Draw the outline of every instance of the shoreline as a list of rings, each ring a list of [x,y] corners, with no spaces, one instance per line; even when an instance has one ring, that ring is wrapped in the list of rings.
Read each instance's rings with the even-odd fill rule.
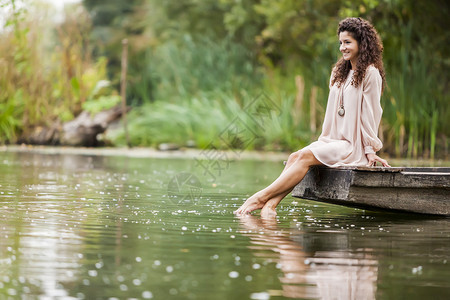
[[[37,145],[0,145],[0,152],[19,153],[31,153],[53,155],[70,155],[105,156],[119,156],[135,158],[181,159],[208,159],[207,155],[211,155],[211,152],[216,151],[216,159],[220,154],[223,159],[238,160],[245,160],[268,161],[281,162],[287,160],[290,153],[285,152],[238,150],[194,149],[196,148],[184,148],[177,150],[169,150],[163,151],[148,147],[137,147],[133,148],[121,147],[101,147],[97,148],[89,147],[46,146]],[[392,166],[399,167],[403,166],[416,167],[423,167],[427,166],[436,167],[450,167],[450,160],[437,159],[433,160],[427,159],[428,160],[418,159],[417,160],[402,158],[391,158],[382,156],[387,159]]]
[[[283,152],[257,151],[241,151],[206,149],[184,148],[177,150],[169,150],[163,151],[148,147],[137,147],[133,148],[121,147],[101,147],[97,148],[81,147],[52,146],[18,145],[4,145],[0,147],[0,152],[21,153],[32,153],[54,155],[68,154],[71,155],[83,155],[106,156],[121,156],[135,158],[156,158],[167,159],[171,158],[176,159],[207,159],[206,152],[211,152],[216,151],[216,158],[219,154],[226,158],[233,160],[282,161],[287,160],[290,153]]]

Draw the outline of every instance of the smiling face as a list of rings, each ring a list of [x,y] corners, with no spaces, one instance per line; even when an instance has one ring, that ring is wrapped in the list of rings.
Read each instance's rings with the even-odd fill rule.
[[[358,57],[359,51],[359,47],[358,43],[348,31],[342,31],[344,32],[340,32],[339,36],[340,50],[343,55],[344,60],[350,60],[352,64],[352,68],[353,70],[356,66],[356,62]]]

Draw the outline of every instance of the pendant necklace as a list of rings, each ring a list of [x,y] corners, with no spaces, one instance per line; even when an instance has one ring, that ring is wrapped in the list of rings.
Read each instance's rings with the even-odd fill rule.
[[[345,115],[344,102],[343,96],[345,87],[349,86],[348,85],[349,80],[347,79],[345,83],[341,86],[339,93],[339,98],[340,102],[339,104],[338,115],[342,117]],[[352,76],[348,76],[351,78],[352,78]],[[352,73],[351,75],[353,75]]]

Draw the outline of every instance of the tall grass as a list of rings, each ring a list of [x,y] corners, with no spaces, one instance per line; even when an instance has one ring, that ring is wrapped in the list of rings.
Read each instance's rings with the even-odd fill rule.
[[[51,127],[56,123],[70,120],[82,110],[82,105],[89,97],[99,81],[106,78],[106,60],[102,57],[95,62],[91,57],[88,36],[90,23],[86,13],[81,6],[70,13],[62,24],[56,25],[50,22],[50,10],[37,6],[31,6],[27,9],[23,6],[16,6],[13,1],[10,8],[6,26],[0,33],[0,73],[0,143],[13,143],[22,135],[29,135],[36,127],[43,126]]]
[[[177,143],[181,146],[186,145],[191,141],[195,142],[196,147],[203,149],[210,148],[225,149],[238,148],[236,149],[281,150],[295,149],[305,145],[309,141],[308,129],[295,125],[291,108],[294,102],[294,96],[283,99],[280,107],[276,106],[264,116],[264,123],[248,111],[255,109],[252,104],[261,105],[262,97],[269,97],[264,94],[253,95],[249,94],[241,98],[244,107],[231,95],[226,93],[215,92],[209,94],[205,93],[198,96],[186,99],[181,103],[169,103],[158,100],[152,103],[148,103],[135,110],[131,111],[129,129],[132,144],[139,146],[156,146],[161,143]],[[109,138],[113,140],[116,145],[125,145],[125,139],[122,129],[117,132],[109,134]],[[231,133],[236,127],[240,134],[235,135]]]
[[[430,55],[431,51],[420,44],[414,44],[411,35],[411,25],[401,28],[402,39],[400,44],[396,45],[397,51],[389,52],[388,61],[392,64],[387,64],[387,74],[388,88],[384,98],[385,111],[384,115],[386,143],[387,150],[399,157],[417,158],[419,156],[434,158],[437,147],[441,147],[438,152],[445,154],[446,140],[449,130],[447,118],[449,113],[449,100],[448,95],[445,91],[445,74],[438,58]],[[438,140],[440,133],[442,140]]]

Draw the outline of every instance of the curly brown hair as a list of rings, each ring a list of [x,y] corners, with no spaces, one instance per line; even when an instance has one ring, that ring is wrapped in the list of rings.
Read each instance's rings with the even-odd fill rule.
[[[383,45],[378,33],[370,22],[361,18],[346,18],[339,23],[337,34],[346,31],[358,42],[359,52],[356,69],[353,76],[351,84],[357,87],[360,85],[364,78],[367,69],[371,64],[378,69],[382,79],[382,90],[384,90],[385,84],[385,73],[382,59]],[[344,83],[352,67],[351,62],[340,58],[334,67],[333,76],[331,84],[337,83],[339,87]]]

